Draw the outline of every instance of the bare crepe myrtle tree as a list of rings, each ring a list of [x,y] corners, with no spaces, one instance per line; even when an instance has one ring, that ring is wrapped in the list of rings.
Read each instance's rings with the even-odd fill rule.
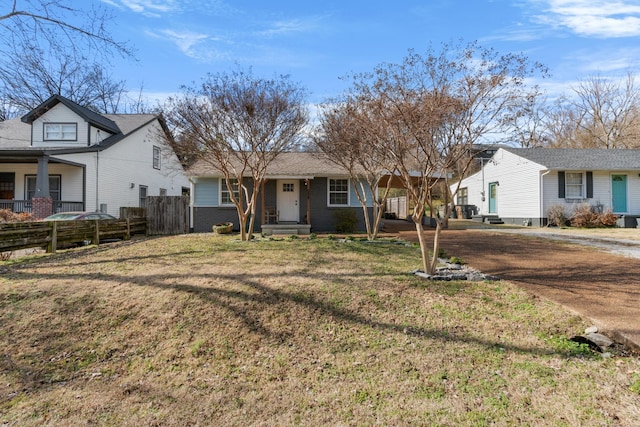
[[[372,139],[377,136],[368,131],[376,117],[369,111],[367,103],[352,96],[345,95],[344,99],[330,101],[320,107],[320,122],[315,135],[313,147],[327,159],[348,171],[355,193],[363,210],[364,220],[368,239],[373,240],[377,239],[386,202],[393,180],[389,178],[381,189],[379,186],[383,177],[393,176],[395,169],[392,158],[388,157],[388,151],[379,149]],[[369,205],[373,206],[372,215],[369,214]]]
[[[300,144],[303,130],[308,122],[308,112],[305,100],[307,91],[284,75],[279,75],[270,79],[255,77],[251,71],[237,70],[229,73],[209,74],[198,86],[184,87],[181,95],[168,101],[164,117],[176,138],[172,144],[181,159],[198,160],[206,163],[221,173],[224,178],[230,198],[237,210],[242,240],[249,240],[254,226],[257,198],[269,165],[283,152],[290,151]]]
[[[379,149],[385,149],[394,160],[398,175],[407,191],[408,198],[415,208],[412,216],[419,237],[424,271],[431,273],[435,271],[440,244],[440,237],[444,220],[451,214],[452,206],[447,203],[444,218],[434,216],[436,226],[431,257],[428,249],[422,222],[425,207],[434,212],[437,208],[434,194],[437,187],[451,189],[451,178],[455,176],[459,183],[473,163],[472,152],[473,145],[487,141],[497,142],[501,135],[507,135],[514,115],[525,114],[521,110],[538,89],[526,87],[526,79],[544,68],[538,64],[531,64],[523,55],[509,54],[501,55],[491,49],[482,48],[475,42],[464,46],[444,44],[439,52],[430,47],[424,55],[410,51],[401,64],[383,64],[375,68],[373,72],[353,75],[353,87],[367,103],[376,119],[368,130],[371,134],[370,141],[380,141]],[[449,196],[453,199],[458,189],[455,185]]]

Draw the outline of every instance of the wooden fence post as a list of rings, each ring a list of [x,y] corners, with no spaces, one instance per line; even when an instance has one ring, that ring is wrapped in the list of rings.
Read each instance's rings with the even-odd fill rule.
[[[97,245],[99,245],[99,220],[94,220],[94,227],[95,227],[93,240],[92,243],[92,244]]]
[[[47,246],[47,252],[50,253],[55,253],[57,249],[57,224],[54,220],[52,224],[51,234],[49,243]]]

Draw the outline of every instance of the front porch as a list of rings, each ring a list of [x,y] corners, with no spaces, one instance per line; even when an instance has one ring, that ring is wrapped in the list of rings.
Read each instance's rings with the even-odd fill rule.
[[[17,213],[33,213],[33,204],[32,200],[0,199],[0,209],[8,210]],[[52,214],[63,212],[85,211],[83,202],[64,201],[52,200]]]

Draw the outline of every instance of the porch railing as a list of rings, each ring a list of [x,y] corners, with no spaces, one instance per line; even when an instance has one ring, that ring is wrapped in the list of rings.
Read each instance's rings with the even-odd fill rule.
[[[32,204],[31,200],[6,200],[0,199],[0,209],[7,209],[16,213],[27,212],[32,212]],[[84,211],[84,202],[60,201],[53,201],[53,213],[79,211]]]

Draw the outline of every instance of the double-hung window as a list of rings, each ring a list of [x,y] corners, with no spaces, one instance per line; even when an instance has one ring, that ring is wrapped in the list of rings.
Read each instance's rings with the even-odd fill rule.
[[[233,205],[233,201],[231,195],[227,186],[227,180],[223,178],[220,181],[220,205]],[[235,197],[236,201],[239,197],[239,187],[237,179],[232,179],[228,181],[230,182],[234,197]]]
[[[583,173],[579,172],[565,172],[565,198],[570,199],[580,199],[585,198]]]
[[[77,123],[44,123],[44,141],[77,141]]]
[[[55,201],[61,201],[61,175],[49,175],[49,196]],[[36,187],[37,177],[34,175],[25,175],[26,182],[25,193],[26,200],[31,200],[36,192]]]
[[[144,208],[148,207],[147,206],[148,187],[140,184],[139,189],[139,207]]]
[[[457,198],[458,205],[468,205],[468,189],[469,188],[465,187],[464,188],[460,188],[458,191]]]
[[[153,168],[159,170],[161,167],[161,151],[160,147],[156,146],[153,146]]]
[[[349,203],[349,179],[336,179],[330,178],[328,188],[328,206],[347,206]]]

